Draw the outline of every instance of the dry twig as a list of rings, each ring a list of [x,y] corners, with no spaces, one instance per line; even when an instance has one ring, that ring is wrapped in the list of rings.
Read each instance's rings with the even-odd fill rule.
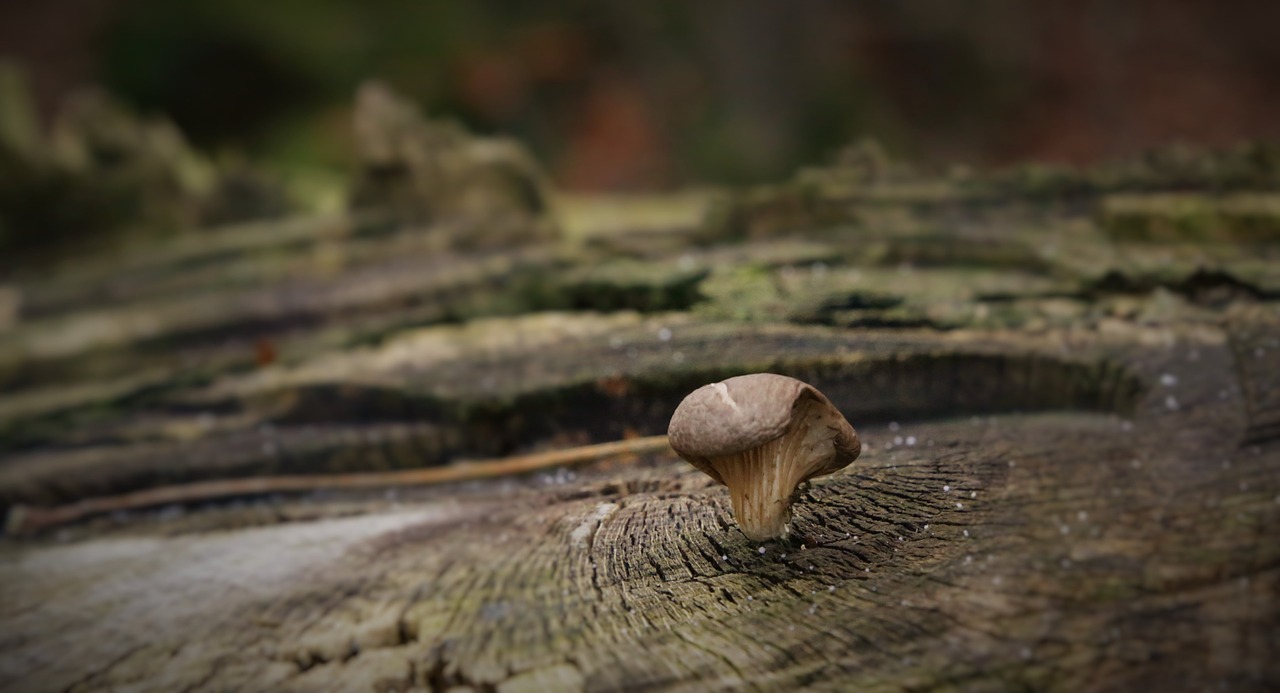
[[[490,460],[461,462],[447,466],[393,471],[338,474],[269,476],[214,480],[152,488],[119,495],[88,498],[61,506],[43,507],[18,505],[11,509],[6,522],[6,532],[10,535],[31,534],[98,514],[166,505],[200,502],[232,497],[287,492],[423,485],[472,480],[519,474],[551,467],[580,464],[615,456],[657,452],[668,448],[667,436],[658,435]]]

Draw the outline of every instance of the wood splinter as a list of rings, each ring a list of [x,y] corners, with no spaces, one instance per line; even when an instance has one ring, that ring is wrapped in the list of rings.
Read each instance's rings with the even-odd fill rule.
[[[651,436],[496,459],[462,462],[440,467],[379,472],[315,475],[285,475],[213,480],[152,488],[118,495],[95,497],[53,507],[14,505],[6,518],[5,531],[10,536],[28,535],[99,514],[176,504],[187,504],[233,497],[287,492],[425,485],[474,480],[524,473],[552,467],[589,463],[610,457],[660,452],[669,448],[667,435]]]

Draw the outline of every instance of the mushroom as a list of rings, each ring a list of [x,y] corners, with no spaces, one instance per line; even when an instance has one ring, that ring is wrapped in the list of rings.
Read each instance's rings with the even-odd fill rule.
[[[729,488],[735,516],[744,534],[752,540],[761,541],[787,536],[790,530],[792,496],[802,482],[846,468],[860,453],[861,445],[857,433],[836,407],[817,389],[797,379],[771,373],[757,373],[730,378],[700,387],[687,396],[676,409],[670,421],[668,433],[671,446],[683,459]]]

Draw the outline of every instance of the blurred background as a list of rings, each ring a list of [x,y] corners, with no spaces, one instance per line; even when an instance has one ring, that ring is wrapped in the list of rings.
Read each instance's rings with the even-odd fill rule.
[[[245,157],[287,175],[348,171],[354,159],[351,114],[354,92],[365,78],[379,77],[434,116],[454,117],[476,132],[511,135],[531,148],[558,187],[575,191],[663,190],[694,184],[775,180],[857,138],[873,136],[893,155],[924,163],[994,166],[1029,160],[1081,164],[1122,157],[1171,141],[1217,146],[1280,135],[1280,3],[1267,1],[1147,0],[850,2],[526,0],[54,0],[0,3],[0,57],[23,69],[40,119],[48,124],[69,92],[86,84],[100,85],[139,113],[169,116],[196,148],[223,157]]]

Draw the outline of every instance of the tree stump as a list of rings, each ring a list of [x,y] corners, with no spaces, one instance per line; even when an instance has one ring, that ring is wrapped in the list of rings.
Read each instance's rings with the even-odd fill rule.
[[[431,229],[398,229],[370,219],[306,220],[218,231],[18,280],[22,315],[0,338],[0,496],[18,533],[0,546],[0,687],[4,690],[792,690],[1004,689],[1117,690],[1270,690],[1280,685],[1280,249],[1267,239],[1278,220],[1264,203],[1246,225],[1215,233],[1225,216],[1183,239],[1159,202],[1170,177],[1079,179],[1045,191],[1043,181],[845,178],[818,170],[799,193],[785,186],[704,204],[685,198],[559,204],[564,237],[505,247],[452,247]],[[163,486],[223,479],[415,469],[662,433],[675,404],[697,385],[756,370],[790,374],[821,388],[858,429],[866,449],[850,468],[813,482],[797,504],[792,538],[756,545],[735,528],[726,490],[662,448],[518,476],[437,485],[258,494],[120,511],[22,535],[22,512]],[[1161,234],[1113,233],[1107,222],[1112,186],[1126,194],[1126,230],[1145,209],[1160,217]],[[1221,180],[1197,178],[1199,194],[1212,198]]]

